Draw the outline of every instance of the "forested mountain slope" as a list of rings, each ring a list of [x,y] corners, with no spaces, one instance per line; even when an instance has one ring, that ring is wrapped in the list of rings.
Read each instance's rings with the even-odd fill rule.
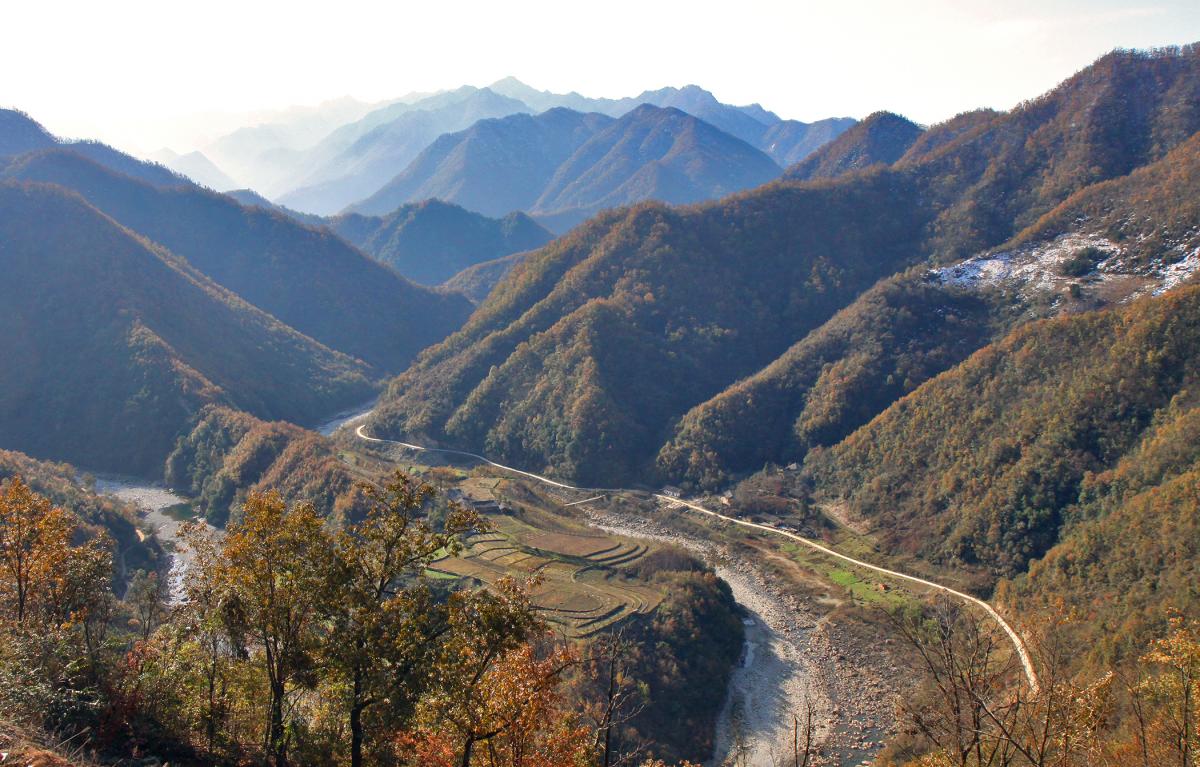
[[[1034,559],[1051,556],[1030,573],[1030,589],[1049,599],[1055,594],[1111,619],[1132,604],[1128,590],[1151,597],[1128,617],[1138,622],[1140,610],[1167,606],[1188,593],[1187,580],[1194,567],[1194,541],[1182,532],[1195,526],[1194,483],[1196,452],[1188,437],[1195,430],[1200,348],[1200,287],[1188,286],[1126,306],[1046,320],[1023,327],[922,386],[833,448],[810,454],[805,470],[819,500],[844,504],[845,514],[865,521],[888,550],[994,576],[1020,574]],[[1155,598],[1155,584],[1172,587]]]
[[[186,263],[123,228],[73,194],[54,186],[0,184],[0,259],[5,277],[0,286],[0,357],[8,361],[0,371],[0,443],[35,456],[67,460],[89,468],[157,476],[177,436],[204,405],[218,401],[267,417],[307,422],[363,399],[371,392],[364,366],[303,336],[213,283]]]
[[[923,133],[921,128],[903,117],[887,112],[876,112],[846,131],[833,141],[823,146],[798,163],[787,170],[786,178],[800,180],[820,178],[832,178],[854,170],[860,170],[879,164],[890,165],[900,159]]]
[[[392,270],[367,257],[331,233],[307,227],[286,216],[257,208],[244,208],[231,198],[192,186],[160,189],[110,171],[65,149],[52,149],[15,159],[3,174],[10,178],[54,183],[78,192],[99,209],[125,226],[187,259],[192,266],[242,298],[325,345],[364,360],[384,371],[399,371],[424,347],[439,340],[462,323],[470,304],[459,296],[441,294],[411,283]]]
[[[463,329],[432,349],[392,385],[373,425],[384,433],[417,432],[486,448],[491,453],[529,467],[552,467],[564,474],[591,479],[627,477],[652,456],[664,427],[691,406],[778,355],[795,338],[818,326],[869,284],[915,259],[919,235],[932,216],[897,175],[878,174],[855,185],[775,186],[712,205],[680,209],[647,204],[601,216],[522,261],[480,307]],[[841,225],[852,212],[865,207],[889,211],[867,226],[851,229]]]
[[[16,110],[0,109],[0,158],[52,147],[57,144],[57,139],[41,125],[24,113]]]
[[[832,445],[926,379],[946,369],[1017,324],[1051,313],[1095,308],[1177,284],[1200,267],[1200,236],[1194,223],[1200,219],[1200,138],[1197,134],[1159,161],[1126,176],[1086,187],[999,249],[937,271],[917,270],[873,288],[821,330],[802,340],[772,364],[689,412],[658,459],[665,473],[715,487],[739,472],[758,470],[767,461],[786,463],[802,460],[811,447]]]

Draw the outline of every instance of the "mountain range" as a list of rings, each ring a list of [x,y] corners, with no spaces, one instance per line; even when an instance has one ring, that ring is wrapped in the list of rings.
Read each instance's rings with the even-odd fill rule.
[[[510,210],[525,210],[561,233],[600,210],[651,199],[680,204],[710,199],[765,183],[782,172],[766,154],[703,121],[677,109],[642,105],[614,120],[557,108],[535,116],[522,115],[480,122],[465,132],[444,136],[422,154],[403,173],[366,200],[351,207],[351,211],[378,214],[405,203],[432,197],[448,200],[494,217]]]
[[[381,375],[402,369],[425,346],[456,328],[469,314],[471,303],[461,296],[417,286],[326,230],[313,228],[275,211],[240,205],[234,199],[206,190],[156,165],[141,162],[98,143],[60,143],[24,115],[0,112],[0,144],[24,153],[0,158],[0,183],[5,184],[0,255],[8,279],[1,327],[6,340],[5,359],[23,361],[6,367],[0,428],[5,443],[34,455],[74,461],[88,467],[156,475],[175,440],[206,405],[221,404],[263,417],[309,424],[368,397]]]
[[[779,182],[714,203],[684,210],[647,205],[603,215],[524,260],[507,275],[462,329],[431,350],[391,385],[372,426],[380,435],[417,434],[476,448],[519,465],[585,481],[662,478],[717,483],[767,462],[801,460],[807,447],[841,439],[897,398],[1012,326],[1012,315],[1029,319],[1055,297],[1017,294],[989,309],[981,298],[939,296],[954,289],[910,287],[924,273],[851,306],[877,280],[924,264],[951,265],[1025,242],[1039,221],[1075,195],[1112,189],[1104,183],[1161,162],[1200,127],[1200,114],[1190,107],[1198,83],[1196,55],[1120,53],[1107,56],[1044,96],[1006,113],[971,113],[923,131],[900,118],[881,114],[818,151],[807,164],[819,178]],[[1123,266],[1131,279],[1164,280],[1182,251],[1168,250]],[[871,328],[872,318],[891,303],[899,317],[936,315],[908,326]],[[1079,233],[1065,220],[1037,236],[1042,241]],[[784,387],[787,399],[751,387],[743,379]],[[772,436],[794,422],[801,439]],[[1063,260],[1082,244],[1057,250]],[[1103,293],[1080,285],[1080,295]],[[871,351],[882,344],[887,360]],[[861,320],[836,314],[862,312]]]
[[[588,139],[605,125],[604,116],[619,120],[645,104],[687,113],[734,139],[770,156],[781,167],[796,162],[855,123],[851,118],[837,118],[810,123],[782,119],[758,105],[739,107],[722,104],[710,93],[694,85],[643,92],[640,96],[620,99],[600,99],[538,91],[510,77],[483,89],[470,86],[433,94],[415,94],[365,110],[360,102],[337,103],[305,113],[304,131],[285,121],[247,127],[220,139],[182,161],[169,158],[176,168],[193,167],[198,182],[213,186],[199,176],[220,181],[218,188],[250,186],[283,206],[309,213],[332,214],[358,203],[356,210],[384,214],[402,203],[450,193],[448,174],[460,176],[458,183],[472,188],[456,192],[455,202],[494,217],[526,208],[518,206],[503,208],[505,194],[487,196],[477,190],[493,187],[500,172],[512,174],[517,188],[512,197],[524,200],[547,174],[551,175],[579,144],[579,134]],[[564,111],[579,113],[574,117],[552,116],[534,125],[518,121],[497,125],[475,125],[480,121]],[[330,126],[334,115],[354,116],[318,139],[312,137],[316,114],[327,115],[323,125]],[[537,154],[535,145],[513,145],[522,135],[546,140],[547,156]],[[400,187],[384,200],[362,205],[387,183]],[[461,131],[473,132],[461,147],[441,139]],[[209,164],[228,169],[229,183],[213,174]],[[479,168],[482,178],[462,177],[468,168]],[[712,162],[711,156],[693,162]],[[721,188],[706,196],[722,194]]]
[[[539,91],[514,80],[370,104],[348,100],[272,117],[191,154],[145,163],[98,142],[62,142],[20,111],[0,111],[0,480],[20,474],[77,515],[80,541],[111,535],[114,579],[166,564],[128,507],[92,492],[90,480],[61,462],[167,482],[211,523],[230,526],[234,558],[260,554],[248,534],[324,551],[293,572],[326,602],[280,684],[254,679],[257,649],[235,648],[255,601],[251,564],[219,574],[238,599],[215,612],[230,691],[231,758],[254,758],[262,735],[310,734],[291,757],[328,752],[326,692],[393,684],[390,644],[376,666],[345,668],[337,649],[357,645],[324,637],[379,611],[378,590],[394,573],[347,590],[368,536],[388,534],[360,484],[424,451],[401,440],[497,461],[487,487],[513,507],[504,524],[530,526],[545,514],[556,536],[586,546],[563,500],[513,476],[631,490],[579,499],[615,515],[654,509],[667,525],[673,495],[757,524],[729,550],[786,605],[829,603],[800,617],[845,635],[856,653],[882,624],[875,606],[895,607],[893,627],[971,629],[968,619],[918,611],[924,592],[899,586],[899,570],[978,597],[1009,633],[940,634],[946,662],[983,646],[988,689],[970,705],[998,700],[1048,733],[1053,727],[1110,737],[1077,763],[1108,749],[1118,764],[1144,736],[1174,738],[1170,718],[1143,719],[1175,691],[1177,649],[1196,655],[1200,545],[1200,45],[1154,50],[1116,50],[1011,111],[978,109],[926,127],[894,112],[809,124],[783,120],[759,105],[728,106],[694,85],[608,100]],[[728,584],[661,541],[630,559],[559,553],[601,567],[608,586],[660,567],[668,599],[616,628],[669,629],[678,643],[648,639],[628,657],[654,664],[654,677],[625,701],[646,706],[665,678],[700,680],[715,711],[744,638]],[[177,640],[190,628],[178,623],[79,660],[29,698],[35,724],[69,682],[71,711],[123,685],[92,685],[98,656],[123,664],[115,679],[188,690],[168,711],[183,756],[201,753],[205,679],[160,671],[172,653],[213,650]],[[406,725],[450,720],[418,696],[370,748],[384,762],[453,752]],[[598,681],[614,716],[621,640],[578,665],[581,687]],[[877,762],[936,763],[921,722],[894,738]],[[298,729],[258,725],[263,684],[305,713]],[[82,620],[133,631],[135,597],[115,595]],[[249,492],[280,491],[279,530],[239,511]],[[353,413],[378,395],[357,439],[350,429],[328,438],[303,427]],[[506,617],[475,579],[463,593],[466,621]],[[902,652],[886,651],[865,687],[906,684]],[[420,464],[412,473],[483,492],[480,473]],[[707,746],[708,720],[695,725],[659,697],[659,715]],[[695,664],[693,654],[717,624],[728,662]],[[531,680],[517,666],[474,674],[513,690]],[[113,742],[162,727],[167,718],[114,727]],[[687,613],[674,597],[703,581],[693,600],[725,608]],[[406,605],[458,607],[420,585]],[[332,536],[338,525],[367,518],[363,538]],[[854,566],[790,545],[820,541]],[[859,727],[880,710],[864,706],[837,722]],[[7,653],[7,675],[19,680],[25,651]],[[381,696],[366,720],[397,715]],[[453,675],[462,647],[435,659]],[[115,695],[110,710],[151,711]],[[936,711],[927,689],[909,713]],[[1134,681],[1138,663],[1168,667]],[[1038,672],[1042,691],[1015,687]],[[950,699],[951,730],[964,721]],[[533,750],[559,746],[539,734]],[[344,595],[358,613],[335,610]]]
[[[196,187],[157,188],[105,168],[67,150],[55,149],[16,158],[0,175],[7,178],[56,184],[75,191],[115,220],[183,257],[213,280],[317,341],[361,359],[383,371],[400,371],[427,343],[457,327],[468,311],[467,302],[420,288],[328,233],[304,226],[283,215],[239,205],[230,198]]]

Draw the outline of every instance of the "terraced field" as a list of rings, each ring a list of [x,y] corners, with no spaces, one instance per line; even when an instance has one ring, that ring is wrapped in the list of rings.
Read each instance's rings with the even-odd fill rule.
[[[535,603],[568,638],[587,637],[632,617],[652,612],[665,597],[660,591],[637,578],[626,569],[651,551],[646,544],[594,531],[532,509],[524,509],[515,515],[499,514],[488,517],[493,530],[469,538],[465,551],[456,557],[445,557],[431,564],[430,575],[445,578],[464,578],[487,584],[507,575],[523,577],[539,574],[542,581],[533,594]]]

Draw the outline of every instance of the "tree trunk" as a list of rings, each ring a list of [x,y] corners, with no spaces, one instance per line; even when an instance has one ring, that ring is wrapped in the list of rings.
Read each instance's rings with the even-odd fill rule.
[[[462,757],[459,764],[459,767],[470,767],[474,742],[474,738],[468,738],[464,745]]]
[[[271,704],[269,730],[269,751],[273,759],[275,767],[286,767],[287,763],[286,748],[284,737],[283,714],[284,690],[282,684],[271,684]]]
[[[349,720],[351,735],[351,767],[361,767],[362,763],[363,730],[362,719],[363,705],[361,701],[362,695],[362,674],[356,671],[353,682],[353,689]]]

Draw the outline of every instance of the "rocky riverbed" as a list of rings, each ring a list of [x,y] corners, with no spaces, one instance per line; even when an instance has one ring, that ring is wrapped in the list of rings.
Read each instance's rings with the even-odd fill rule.
[[[848,767],[868,763],[895,726],[896,692],[900,671],[892,661],[886,638],[873,640],[831,618],[827,605],[805,603],[767,578],[760,566],[734,549],[641,516],[619,516],[607,510],[587,508],[591,523],[611,533],[672,543],[702,555],[728,584],[746,613],[746,644],[741,665],[735,670],[716,734],[716,748],[709,767],[730,764],[748,767],[771,767],[789,762],[797,722],[802,748],[807,711],[812,710],[812,739],[815,757],[809,764]]]

